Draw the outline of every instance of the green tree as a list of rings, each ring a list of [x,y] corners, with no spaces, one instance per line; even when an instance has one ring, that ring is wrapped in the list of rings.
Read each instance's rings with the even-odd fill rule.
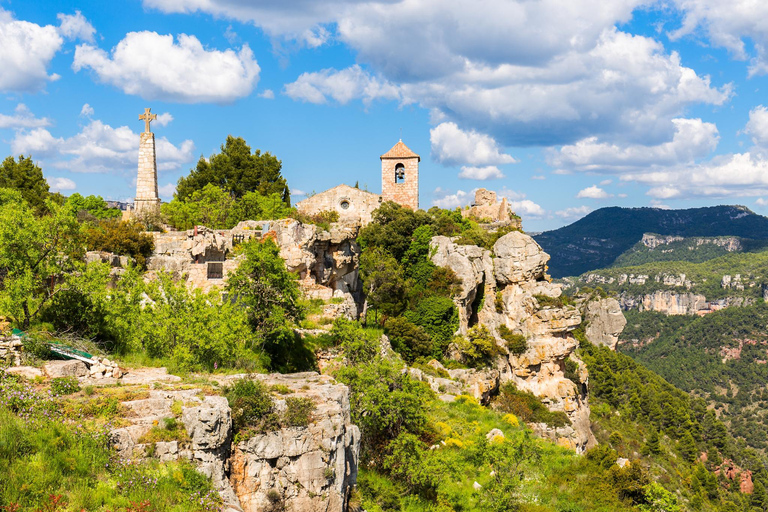
[[[402,312],[405,307],[405,282],[402,269],[397,260],[383,249],[378,247],[374,247],[363,252],[360,261],[360,272],[366,296],[367,306],[388,316],[396,316]]]
[[[212,155],[208,160],[201,157],[196,166],[187,177],[180,178],[177,185],[176,197],[182,200],[189,198],[195,192],[210,184],[220,187],[237,199],[249,192],[257,192],[265,197],[277,192],[286,206],[290,206],[290,193],[285,179],[281,174],[281,161],[268,152],[263,154],[257,149],[253,154],[244,139],[229,135],[221,148],[221,153]]]
[[[645,499],[647,503],[643,504],[639,507],[642,512],[681,512],[682,508],[678,503],[677,497],[672,493],[668,491],[655,481],[645,487]]]
[[[690,432],[685,432],[681,438],[679,444],[679,448],[681,453],[687,461],[691,462],[695,460],[698,455],[698,452],[695,440],[694,439]]]
[[[0,189],[0,309],[25,329],[29,327],[32,319],[38,315],[45,304],[65,287],[65,275],[81,267],[83,253],[79,227],[72,211],[47,200],[44,207],[51,213],[36,218],[31,208],[22,198],[22,192]]]
[[[358,239],[363,249],[379,247],[393,256],[398,262],[402,260],[406,252],[410,248],[414,231],[421,226],[432,224],[433,220],[429,214],[421,210],[415,211],[405,208],[394,202],[389,201],[382,204],[373,214],[373,222],[361,230]]]
[[[77,214],[85,213],[97,219],[120,218],[123,213],[117,208],[109,208],[105,200],[100,196],[89,195],[85,197],[78,193],[73,193],[67,200],[65,205],[73,210]]]
[[[116,218],[109,218],[102,221],[86,229],[86,242],[89,250],[104,251],[133,257],[139,266],[145,267],[147,258],[151,255],[154,248],[154,238],[149,234],[144,232],[143,228],[139,223],[130,221],[123,221]]]
[[[194,190],[185,200],[179,199],[178,194],[171,202],[161,206],[161,210],[171,224],[178,229],[190,229],[196,225],[203,225],[212,229],[224,229],[232,227],[230,223],[231,210],[235,202],[232,196],[222,188],[213,184],[207,184],[201,189]]]
[[[247,307],[249,321],[252,329],[263,341],[263,348],[270,358],[272,368],[288,371],[306,369],[312,365],[312,357],[303,345],[299,336],[290,328],[290,323],[300,321],[304,313],[299,304],[300,294],[296,277],[287,271],[284,260],[280,257],[278,247],[270,240],[263,241],[252,240],[243,245],[244,258],[237,270],[230,274],[227,280],[226,290],[239,304]]]
[[[648,454],[659,455],[662,451],[660,443],[660,437],[657,431],[653,429],[646,442],[643,448],[643,452]]]
[[[20,155],[17,162],[13,156],[7,157],[0,166],[0,188],[6,188],[18,190],[23,198],[30,207],[34,209],[36,213],[43,213],[46,209],[46,200],[50,197],[49,186],[42,173],[42,169],[33,163],[31,156],[25,157]]]

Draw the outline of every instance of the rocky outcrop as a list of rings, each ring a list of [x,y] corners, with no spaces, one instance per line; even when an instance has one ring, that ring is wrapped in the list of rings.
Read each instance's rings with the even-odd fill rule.
[[[622,310],[654,311],[661,312],[670,315],[693,315],[708,310],[710,306],[705,296],[693,293],[679,293],[667,290],[658,290],[653,293],[638,296],[634,296],[626,293],[621,295],[619,299]]]
[[[454,300],[459,311],[460,333],[465,334],[475,325],[484,325],[495,338],[501,350],[507,352],[499,329],[503,326],[510,332],[526,336],[528,350],[518,355],[508,353],[497,360],[500,382],[513,381],[518,388],[536,394],[552,411],[564,411],[572,423],[572,430],[556,432],[554,437],[563,436],[559,442],[581,452],[596,442],[589,426],[589,407],[586,393],[588,376],[584,364],[579,362],[581,380],[578,384],[565,377],[565,360],[571,356],[579,344],[570,332],[581,324],[581,315],[575,307],[564,305],[559,299],[562,293],[561,285],[551,283],[546,273],[549,257],[531,237],[519,232],[512,232],[500,238],[489,251],[476,246],[457,245],[451,238],[437,236],[431,241],[432,261],[437,265],[451,268],[461,281],[461,290]]]
[[[593,344],[606,346],[615,351],[619,336],[623,330],[627,322],[622,312],[620,302],[614,298],[606,298],[598,300],[592,300],[587,302],[584,308],[584,318],[586,325],[585,333],[588,340]]]
[[[463,209],[461,211],[462,216],[466,218],[473,218],[482,222],[487,222],[493,225],[511,225],[517,229],[522,229],[522,224],[520,218],[514,214],[506,198],[503,197],[501,201],[497,201],[497,196],[496,192],[481,188],[476,191],[474,202],[469,208]]]
[[[237,444],[233,449],[230,481],[244,512],[259,512],[278,505],[287,510],[318,512],[346,511],[351,488],[356,484],[360,438],[359,428],[351,423],[348,387],[338,384],[329,377],[311,373],[306,374],[257,376],[268,384],[286,386],[291,392],[290,397],[300,396],[312,399],[316,406],[311,423],[306,427],[291,427],[254,436]],[[275,400],[278,411],[285,407],[285,400]]]
[[[4,338],[0,338],[0,363],[7,363],[12,366],[17,366],[21,364],[21,356],[23,348],[23,344],[20,337],[15,335]]]

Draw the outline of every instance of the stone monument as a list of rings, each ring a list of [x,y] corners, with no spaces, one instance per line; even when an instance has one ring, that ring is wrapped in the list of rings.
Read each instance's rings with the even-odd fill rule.
[[[157,118],[157,114],[150,113],[151,108],[145,108],[144,114],[140,115],[139,119],[145,121],[145,131],[140,134],[140,141],[138,163],[137,192],[134,204],[134,213],[138,215],[147,214],[159,211],[160,200],[158,196],[157,171],[155,140],[154,134],[150,130],[150,123]]]

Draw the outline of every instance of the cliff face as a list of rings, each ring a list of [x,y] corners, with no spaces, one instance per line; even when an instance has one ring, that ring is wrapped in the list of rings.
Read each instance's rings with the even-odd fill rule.
[[[620,302],[614,298],[605,298],[605,299],[589,301],[584,308],[584,319],[586,323],[586,328],[585,333],[588,340],[593,344],[606,346],[615,351],[619,336],[623,330],[627,322],[622,312]]]
[[[495,337],[499,346],[506,346],[498,330],[502,326],[527,338],[527,350],[520,355],[508,354],[499,357],[496,363],[501,382],[512,381],[518,388],[532,393],[540,398],[552,411],[564,411],[572,423],[572,427],[546,433],[555,441],[581,452],[596,442],[590,429],[588,397],[586,393],[588,376],[585,365],[576,359],[573,353],[579,344],[570,332],[581,323],[581,315],[575,307],[562,305],[557,299],[562,293],[561,286],[550,282],[546,272],[549,257],[531,237],[519,232],[512,232],[500,238],[491,251],[479,247],[458,245],[448,238],[440,236],[432,239],[432,261],[437,265],[451,268],[461,280],[461,291],[454,299],[459,310],[461,334],[465,334],[474,325],[485,325]],[[565,377],[565,361],[569,358],[579,363],[579,383]]]
[[[136,393],[145,393],[147,398],[122,402],[128,425],[111,431],[112,443],[122,456],[128,458],[154,457],[166,461],[184,458],[193,462],[201,473],[211,478],[223,499],[227,511],[256,512],[267,510],[289,510],[339,512],[346,510],[350,491],[356,482],[361,431],[351,423],[348,387],[337,383],[329,377],[311,373],[254,376],[269,386],[276,385],[288,388],[289,396],[310,398],[316,406],[308,426],[283,428],[234,443],[231,411],[226,398],[219,396],[203,396],[200,389],[173,389],[163,376],[165,390],[144,391],[143,387],[137,389]],[[179,405],[185,434],[177,441],[150,443],[145,435],[166,418],[173,418]],[[275,406],[278,412],[286,407],[285,399],[275,398]],[[157,381],[151,378],[140,380],[142,385]],[[220,380],[229,381],[245,376],[230,376]]]

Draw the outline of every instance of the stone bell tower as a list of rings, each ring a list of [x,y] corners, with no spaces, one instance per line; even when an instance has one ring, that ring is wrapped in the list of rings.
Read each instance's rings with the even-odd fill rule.
[[[145,108],[145,113],[139,116],[139,120],[144,120],[145,124],[145,131],[140,134],[140,140],[138,166],[137,187],[136,197],[134,203],[134,213],[140,215],[159,211],[160,201],[158,194],[156,154],[154,133],[150,132],[150,123],[157,118],[157,114],[150,114],[150,108]]]
[[[401,140],[386,153],[380,157],[382,165],[382,201],[392,201],[416,211],[419,207],[419,168],[420,156],[409,149]]]

